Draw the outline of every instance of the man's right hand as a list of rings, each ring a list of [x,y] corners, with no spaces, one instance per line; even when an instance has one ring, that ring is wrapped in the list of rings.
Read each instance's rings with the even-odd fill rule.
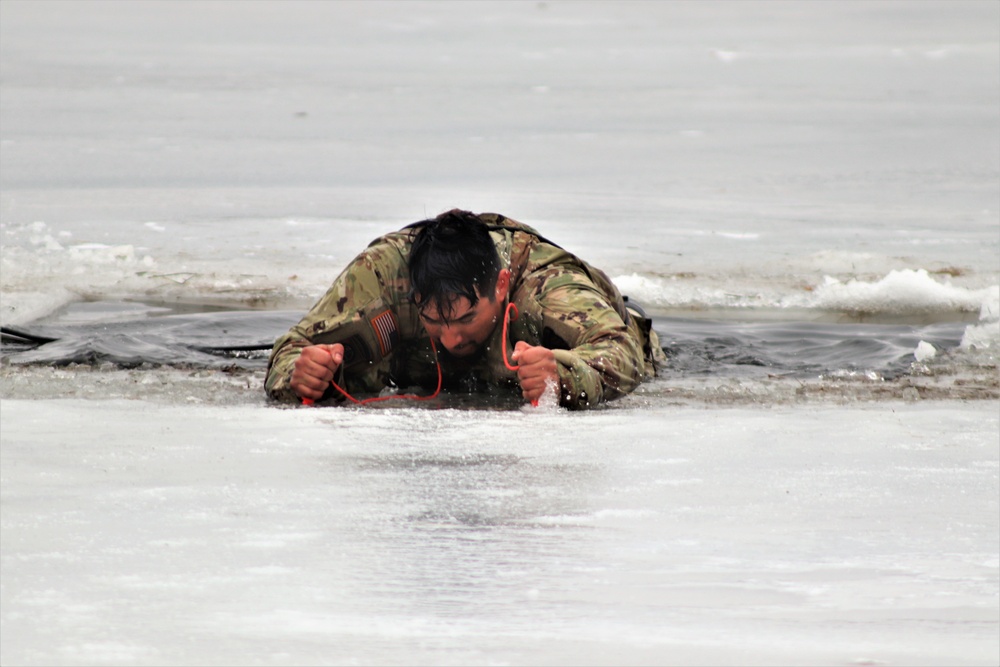
[[[290,386],[300,398],[318,400],[323,396],[343,360],[344,348],[341,343],[329,345],[316,345],[303,348],[300,356],[296,361],[290,382]]]

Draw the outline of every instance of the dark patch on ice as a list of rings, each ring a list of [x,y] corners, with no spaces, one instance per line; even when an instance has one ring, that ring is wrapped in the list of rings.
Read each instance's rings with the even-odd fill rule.
[[[966,324],[962,322],[940,322],[928,324],[803,322],[770,320],[761,322],[655,316],[654,325],[669,361],[658,382],[642,389],[647,396],[656,394],[666,381],[675,393],[690,380],[723,383],[729,381],[774,383],[779,378],[803,383],[795,391],[820,396],[845,383],[854,383],[847,391],[856,393],[859,380],[915,380],[906,387],[884,387],[884,391],[906,391],[905,396],[936,397],[943,392],[963,398],[996,394],[996,389],[979,380],[963,385],[957,381],[944,390],[943,383],[916,378],[914,351],[921,340],[933,345],[940,353],[931,368],[949,368],[959,363],[949,357],[959,346]],[[133,369],[177,368],[262,374],[273,341],[301,319],[300,311],[236,310],[219,306],[131,301],[94,301],[71,304],[41,320],[22,327],[4,328],[0,358],[10,369],[46,366]],[[517,397],[446,392],[426,409],[515,409],[521,404]],[[720,384],[715,398],[702,387],[693,393],[714,401],[741,395]],[[439,461],[423,465],[445,465]]]
[[[37,364],[57,366],[109,363],[122,368],[133,368],[145,365],[170,365],[183,367],[256,369],[265,367],[269,352],[277,337],[301,319],[302,313],[295,311],[268,311],[234,310],[208,306],[146,304],[139,302],[98,302],[76,302],[35,323],[22,327],[4,327],[0,355],[12,364]]]
[[[824,374],[855,371],[862,372],[873,371],[887,379],[907,373],[914,361],[914,351],[921,340],[931,344],[940,351],[958,347],[966,327],[965,323],[951,322],[925,325],[873,324],[842,324],[799,322],[742,322],[672,318],[655,319],[655,326],[669,361],[667,373],[688,376],[724,374],[741,377],[762,377],[776,374],[797,377],[813,377]]]

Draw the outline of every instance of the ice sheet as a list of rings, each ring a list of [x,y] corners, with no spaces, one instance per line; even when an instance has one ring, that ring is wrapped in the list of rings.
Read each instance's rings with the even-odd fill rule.
[[[893,402],[857,407],[715,409],[671,407],[605,410],[588,414],[371,409],[196,407],[142,400],[7,401],[3,402],[3,663],[8,664],[991,664],[997,660],[998,418],[993,403],[908,405]]]
[[[0,366],[0,662],[7,664],[996,664],[1000,661],[997,352],[1000,335],[1000,5],[993,2],[647,2],[325,3],[2,2],[0,18],[0,322],[23,325],[79,301],[299,310],[309,307],[350,259],[377,235],[456,206],[519,218],[606,271],[665,316],[697,317],[765,332],[784,322],[966,326],[894,382],[861,368],[822,378],[669,374],[615,405],[587,414],[490,409],[460,400],[404,410],[281,409],[266,403],[260,372],[170,368]],[[923,338],[905,338],[909,355]]]

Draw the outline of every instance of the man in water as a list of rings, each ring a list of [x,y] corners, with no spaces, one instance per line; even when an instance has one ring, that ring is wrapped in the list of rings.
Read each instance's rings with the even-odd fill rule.
[[[665,358],[649,320],[630,306],[604,273],[540,236],[533,228],[495,213],[474,214],[456,209],[377,239],[343,270],[326,294],[295,327],[276,341],[269,363],[265,389],[273,399],[289,401],[341,400],[357,392],[378,393],[390,387],[441,385],[467,391],[488,391],[490,387],[510,387],[534,403],[547,391],[556,391],[560,405],[576,410],[631,393],[643,379],[652,377]]]

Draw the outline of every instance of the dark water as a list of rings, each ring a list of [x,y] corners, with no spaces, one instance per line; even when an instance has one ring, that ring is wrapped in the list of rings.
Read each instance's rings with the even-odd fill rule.
[[[263,369],[272,343],[302,316],[301,311],[271,311],[237,310],[198,305],[95,301],[70,304],[45,319],[23,327],[5,328],[0,354],[12,364],[70,365],[107,363],[130,368],[147,364],[191,367]],[[921,340],[943,351],[958,346],[966,325],[960,322],[914,325],[859,323],[848,324],[784,321],[757,322],[661,317],[653,320],[670,363],[670,373],[684,376],[719,375],[754,377],[773,375],[804,377],[847,371],[876,372],[888,379],[906,373],[914,359],[913,352]]]
[[[840,324],[805,322],[771,322],[757,323],[669,318],[655,320],[655,326],[661,337],[661,344],[670,359],[670,367],[673,372],[688,375],[722,374],[743,376],[778,375],[805,377],[845,371],[876,372],[884,378],[896,377],[907,372],[914,359],[914,351],[922,340],[941,350],[957,347],[967,325],[959,321],[923,325],[875,324]]]
[[[80,363],[108,363],[124,367],[135,367],[145,364],[211,368],[237,367],[246,369],[265,368],[269,349],[276,338],[301,318],[301,311],[273,311],[229,310],[205,306],[152,304],[137,302],[97,302],[72,303],[44,319],[24,327],[4,328],[1,355],[13,364],[42,364],[58,366]]]

